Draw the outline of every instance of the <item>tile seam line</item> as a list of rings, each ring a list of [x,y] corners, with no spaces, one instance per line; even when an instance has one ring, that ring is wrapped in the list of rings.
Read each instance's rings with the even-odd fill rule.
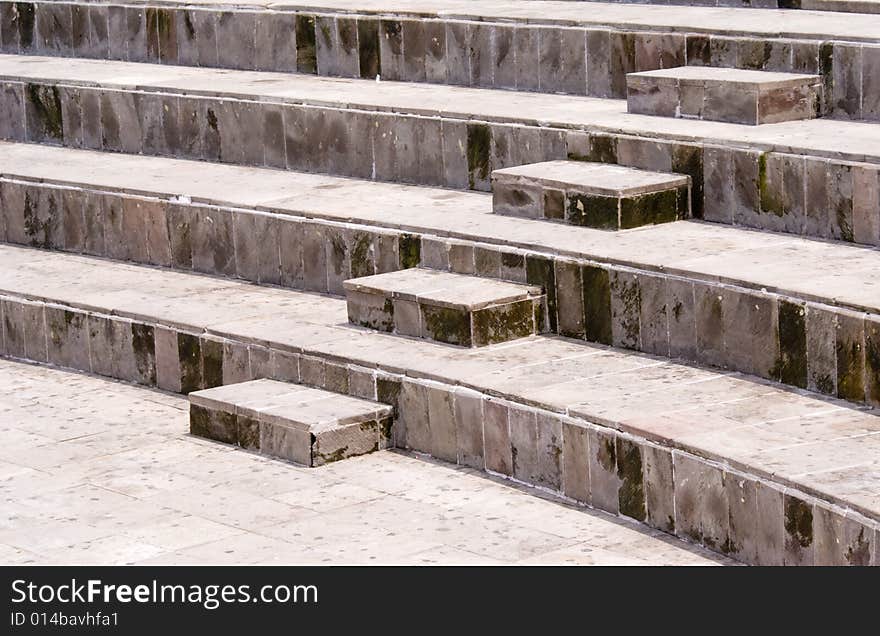
[[[666,449],[672,452],[685,453],[700,461],[708,463],[730,471],[739,472],[781,487],[795,489],[813,498],[846,510],[855,510],[876,524],[880,524],[880,513],[871,511],[856,504],[846,503],[840,504],[835,496],[815,490],[806,485],[792,481],[795,476],[781,476],[735,459],[719,457],[673,439],[651,439],[638,430],[631,430],[628,425],[618,422],[616,427],[603,423],[582,415],[573,415],[567,412],[561,413],[545,408],[532,405],[521,399],[512,399],[509,395],[495,396],[485,388],[470,384],[463,384],[450,378],[440,379],[417,377],[383,368],[382,363],[372,363],[378,372],[387,375],[397,375],[408,378],[417,384],[425,386],[439,386],[452,393],[461,386],[475,390],[487,398],[493,398],[533,411],[541,411],[547,414],[564,415],[568,420],[594,427],[610,430],[616,434],[635,441],[641,441],[652,446]],[[302,354],[328,360],[333,357],[323,352],[310,350],[305,345],[302,349]],[[140,321],[157,326],[154,318],[143,316]],[[245,344],[246,338],[226,338]],[[0,357],[8,359],[17,359],[6,355]],[[46,366],[56,366],[48,364],[42,363]]]
[[[842,162],[874,164],[880,163],[880,153],[875,156],[849,153],[843,154],[836,150],[813,149],[758,141],[742,142],[710,136],[702,137],[684,133],[670,133],[629,130],[606,124],[563,122],[539,119],[521,119],[500,115],[471,115],[454,111],[422,111],[415,107],[388,106],[380,104],[354,104],[346,102],[288,99],[255,93],[223,93],[214,91],[177,89],[158,85],[113,85],[88,81],[0,74],[0,82],[12,82],[79,89],[92,89],[117,92],[139,93],[169,97],[209,99],[250,103],[271,106],[292,106],[373,114],[390,114],[423,119],[435,119],[474,124],[517,125],[545,129],[615,135],[631,138],[694,144],[702,146],[768,153],[788,154]],[[430,86],[432,90],[459,89],[545,96],[550,94],[514,91],[501,89],[407,82],[392,82],[403,85]],[[864,120],[821,118],[830,121],[873,125],[877,122]],[[619,101],[623,100],[575,95],[562,95],[567,98],[592,100]],[[236,73],[257,73],[261,72],[197,67],[201,71],[224,71]],[[117,61],[109,62],[129,65],[154,66],[148,63]],[[313,79],[342,79],[329,76],[307,76]],[[82,57],[85,62],[102,61]],[[357,82],[371,82],[371,80],[350,79]],[[732,126],[742,125],[712,122]]]
[[[407,9],[389,10],[363,8],[351,9],[281,3],[258,5],[189,4],[185,2],[147,2],[130,2],[112,5],[135,9],[150,8],[229,13],[305,14],[323,17],[356,16],[366,16],[378,19],[400,19],[426,21],[447,21],[469,22],[494,26],[548,26],[588,30],[610,30],[626,32],[653,32],[686,35],[718,35],[724,37],[754,37],[764,39],[808,39],[828,41],[828,35],[819,31],[808,31],[803,32],[785,31],[764,32],[728,29],[710,26],[645,24],[640,22],[587,22],[574,18],[561,18],[510,16],[470,13],[460,13],[453,9],[422,12]],[[830,40],[836,43],[880,43],[880,39],[871,37],[848,34],[841,36],[833,36]],[[739,9],[748,7],[705,7],[693,6],[698,9],[706,8]],[[77,5],[76,1],[56,4]],[[807,10],[803,10],[798,17],[803,19]],[[675,7],[689,8],[687,5],[669,5]],[[46,4],[46,2],[26,2],[30,4]],[[613,2],[607,4],[618,5],[622,3]],[[824,17],[817,14],[816,19]],[[845,18],[853,14],[846,13]]]
[[[620,271],[635,275],[660,275],[677,281],[706,284],[723,289],[740,290],[802,302],[880,316],[880,308],[778,287],[714,274],[703,274],[699,271],[659,265],[637,264],[617,258],[568,251],[498,238],[491,242],[484,236],[451,231],[445,234],[434,234],[435,229],[422,226],[390,223],[386,221],[371,221],[366,219],[344,220],[318,212],[285,210],[259,204],[249,207],[230,202],[205,200],[195,196],[189,204],[195,207],[219,208],[232,213],[244,213],[295,218],[347,229],[381,229],[420,235],[424,239],[450,239],[474,243],[475,247],[486,245],[499,248],[509,247],[541,258],[573,260],[582,266],[613,267]],[[0,172],[0,179],[25,184],[37,184],[64,189],[89,191],[98,194],[123,195],[172,204],[178,194],[147,192],[139,190],[114,189],[106,186],[92,188],[73,182],[19,176]],[[215,275],[189,270],[169,268],[131,261],[120,261],[104,256],[95,256],[73,252],[64,252],[98,260],[213,278]],[[274,289],[292,289],[233,277],[233,282]],[[783,246],[800,237],[780,237],[775,246]],[[847,247],[877,251],[872,247],[843,244]],[[39,250],[43,253],[52,251],[9,243],[0,243]],[[222,286],[212,290],[204,290],[200,293],[222,290]],[[748,251],[755,248],[743,248],[737,251]]]

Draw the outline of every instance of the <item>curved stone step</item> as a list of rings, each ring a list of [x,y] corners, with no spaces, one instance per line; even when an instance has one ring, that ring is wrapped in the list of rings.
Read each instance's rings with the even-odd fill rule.
[[[345,279],[419,266],[540,286],[547,294],[547,328],[554,333],[745,372],[861,403],[880,404],[880,366],[876,362],[880,308],[875,282],[880,254],[874,250],[703,223],[677,222],[616,233],[492,214],[490,198],[484,195],[277,171],[25,145],[0,144],[0,230],[9,242],[89,254],[340,295]]]
[[[2,52],[104,58],[139,62],[278,71],[438,83],[625,98],[627,73],[687,64],[823,74],[828,91],[825,110],[839,117],[880,120],[880,89],[874,79],[880,60],[878,16],[705,7],[679,7],[598,3],[588,5],[552,1],[450,0],[429,3],[410,0],[353,2],[341,0],[267,6],[259,0],[242,0],[233,7],[171,1],[133,0],[122,5],[67,2],[2,2]]]
[[[193,435],[239,446],[245,449],[312,467],[376,451],[389,445],[393,413],[392,407],[363,399],[292,383],[265,379],[259,379],[190,392],[190,431]]]
[[[492,170],[548,160],[578,159],[688,175],[693,182],[692,213],[695,218],[873,245],[880,243],[880,126],[818,119],[757,126],[627,114],[623,102],[568,96],[530,94],[444,86],[407,84],[84,60],[0,56],[1,97],[0,138],[120,152],[168,156],[487,191]]]
[[[572,499],[650,525],[752,564],[878,564],[880,418],[873,412],[737,374],[722,373],[562,338],[541,337],[471,350],[345,326],[345,303],[331,298],[89,258],[4,246],[0,248],[0,322],[3,326],[2,355],[56,364],[182,393],[266,376],[396,406],[393,444],[563,493]]]

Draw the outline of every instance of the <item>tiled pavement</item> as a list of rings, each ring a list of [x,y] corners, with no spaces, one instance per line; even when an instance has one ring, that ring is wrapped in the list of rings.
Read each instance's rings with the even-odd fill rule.
[[[573,507],[477,472],[388,450],[316,469],[306,469],[188,436],[185,398],[86,375],[0,360],[0,426],[6,442],[0,451],[0,563],[161,564],[338,564],[342,563],[467,564],[531,563],[554,564],[709,565],[730,561],[661,534],[599,512]]]

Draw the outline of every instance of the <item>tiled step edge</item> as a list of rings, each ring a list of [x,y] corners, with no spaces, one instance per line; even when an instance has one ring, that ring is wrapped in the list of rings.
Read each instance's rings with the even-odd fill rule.
[[[488,192],[492,170],[545,161],[566,159],[616,164],[652,171],[684,174],[692,177],[692,216],[709,221],[880,246],[880,165],[823,157],[699,142],[695,143],[583,130],[534,122],[484,122],[445,115],[430,116],[263,101],[257,96],[199,96],[153,90],[147,92],[8,80],[0,84],[0,139],[62,145],[70,147],[268,167]],[[316,154],[313,149],[329,136],[343,135],[338,143]],[[397,137],[412,139],[412,144],[395,143]]]
[[[278,213],[200,204],[3,178],[1,184],[0,241],[124,260],[344,296],[344,280],[419,266],[540,286],[546,293],[548,331],[566,336],[739,371],[856,402],[880,407],[880,314],[827,304],[829,300],[797,298],[771,290],[746,288],[729,283],[698,279],[502,245]],[[23,213],[30,198],[30,222],[26,225]],[[17,209],[22,216],[7,216]]]
[[[297,10],[233,10],[164,6],[123,6],[50,2],[1,2],[0,7],[0,46],[3,52],[71,56],[180,65],[278,71],[423,82],[625,98],[627,73],[687,64],[823,74],[827,99],[824,108],[832,116],[880,120],[879,89],[870,79],[880,63],[880,46],[870,43],[860,44],[851,36],[839,42],[821,38],[769,38],[756,35],[733,37],[717,33],[673,33],[643,25],[622,27],[493,22],[485,19],[401,16]],[[504,54],[515,47],[516,55]]]
[[[374,400],[396,407],[392,432],[393,445],[496,474],[558,493],[580,503],[638,521],[748,563],[771,565],[855,564],[878,565],[879,520],[840,501],[821,499],[821,493],[807,493],[779,479],[756,476],[745,467],[733,466],[577,418],[530,407],[468,388],[403,375],[304,350],[288,351],[156,324],[146,319],[129,319],[6,295],[0,297],[4,334],[0,356],[53,364],[183,393],[263,376]],[[10,327],[21,336],[11,340]]]

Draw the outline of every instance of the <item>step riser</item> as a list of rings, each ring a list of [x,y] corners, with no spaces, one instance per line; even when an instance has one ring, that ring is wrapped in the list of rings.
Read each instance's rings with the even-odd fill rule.
[[[8,82],[0,87],[4,107],[0,112],[0,139],[57,144],[73,147],[283,168],[364,178],[488,191],[492,170],[556,159],[592,160],[651,170],[690,175],[693,181],[692,216],[706,220],[880,246],[880,166],[810,156],[692,144],[629,136],[541,127],[536,125],[475,123],[453,118],[426,117],[202,97],[192,97]],[[338,146],[314,152],[322,141],[342,134]],[[394,143],[390,130],[402,141]],[[142,131],[141,121],[150,122]]]
[[[397,407],[392,439],[396,445],[556,491],[585,504],[649,524],[748,563],[765,564],[819,564],[876,563],[878,524],[852,511],[845,511],[803,492],[692,455],[582,420],[514,403],[465,388],[384,372],[306,352],[300,355],[250,343],[195,335],[145,322],[92,314],[68,307],[48,306],[5,296],[1,305],[6,317],[12,306],[30,314],[27,352],[0,348],[0,355],[45,362],[47,356],[55,364],[182,393],[258,377],[270,377],[382,402]],[[47,311],[50,337],[36,315]]]
[[[553,333],[740,371],[860,403],[880,404],[880,317],[770,293],[594,263],[415,233],[395,233],[362,226],[356,228],[282,215],[256,215],[217,207],[203,208],[167,204],[163,201],[111,195],[123,213],[119,225],[83,222],[81,227],[103,229],[103,233],[77,235],[68,247],[68,223],[48,224],[51,209],[67,211],[71,205],[92,203],[100,195],[81,190],[59,190],[40,183],[24,187],[0,180],[4,197],[0,225],[9,242],[79,252],[82,244],[98,248],[85,253],[137,260],[151,264],[171,265],[177,268],[274,283],[275,277],[262,277],[260,273],[281,271],[280,284],[294,288],[344,294],[342,282],[350,277],[421,266],[538,285],[547,290],[547,328]],[[256,267],[253,260],[235,252],[236,218],[241,225],[238,235],[256,242],[259,237],[284,237],[284,250],[279,242],[279,261]],[[188,253],[176,218],[199,218],[195,214],[209,215],[216,223],[193,223],[192,228],[227,227],[227,240],[192,237],[191,246],[202,245],[200,250]],[[26,235],[23,210],[26,196],[41,203],[31,214],[32,225],[56,227],[57,242]],[[147,239],[146,220],[136,215],[149,212],[157,227],[169,228],[159,243]],[[254,233],[251,216],[265,221],[264,234]],[[353,255],[371,252],[364,245],[372,246],[373,260],[352,260]],[[158,263],[148,257],[158,251],[167,257]],[[122,228],[108,242],[107,229]],[[120,245],[129,247],[124,254],[115,251]],[[123,222],[133,209],[135,217]],[[133,232],[125,227],[145,228]]]
[[[9,24],[0,37],[3,52],[87,57],[254,70],[294,71],[353,77],[375,77],[377,69],[384,79],[626,98],[626,73],[685,65],[702,65],[823,74],[828,98],[821,112],[835,117],[880,120],[880,85],[871,78],[880,70],[880,46],[797,39],[769,39],[757,36],[740,38],[659,31],[632,32],[620,29],[548,27],[439,19],[378,19],[373,16],[256,11],[179,10],[172,8],[84,6],[56,3],[0,3],[3,24]]]

